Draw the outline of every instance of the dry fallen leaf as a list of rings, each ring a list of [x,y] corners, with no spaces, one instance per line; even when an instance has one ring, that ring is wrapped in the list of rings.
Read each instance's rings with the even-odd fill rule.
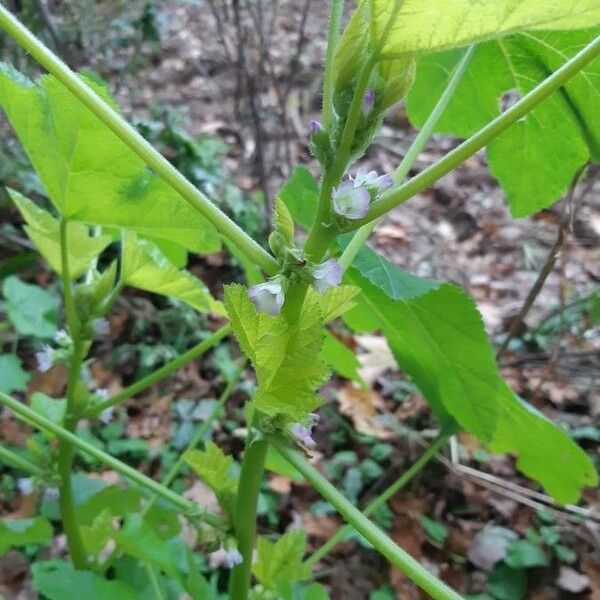
[[[337,396],[340,406],[340,412],[345,415],[351,418],[357,431],[381,439],[388,439],[393,437],[393,433],[373,419],[383,410],[383,402],[379,394],[372,390],[367,390],[361,389],[353,384],[348,384],[339,391]]]
[[[588,577],[569,567],[562,566],[561,565],[557,582],[558,587],[566,591],[577,594],[582,592],[590,586],[590,581]]]
[[[358,359],[361,364],[359,373],[367,385],[372,385],[387,369],[396,369],[396,362],[392,353],[384,337],[371,335],[362,335],[356,337],[356,341],[366,352],[358,355]]]

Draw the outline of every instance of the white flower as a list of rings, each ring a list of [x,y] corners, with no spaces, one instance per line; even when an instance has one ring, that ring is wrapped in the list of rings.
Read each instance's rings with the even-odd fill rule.
[[[209,554],[209,563],[212,568],[224,567],[230,569],[243,562],[243,558],[241,554],[236,548],[228,550],[226,550],[222,546],[220,549]]]
[[[100,336],[104,336],[109,335],[110,331],[110,326],[108,320],[104,318],[100,318],[93,320],[92,325],[93,329],[96,335]]]
[[[265,312],[271,315],[276,315],[280,313],[284,302],[284,292],[281,284],[273,281],[268,282],[251,286],[248,290],[248,297],[254,304],[259,312]]]
[[[55,342],[59,345],[64,346],[68,345],[70,343],[71,339],[68,333],[64,329],[60,329],[55,333],[53,338]]]
[[[50,502],[58,500],[59,498],[60,493],[58,488],[56,487],[49,487],[44,490],[43,499],[48,502]]]
[[[340,184],[337,189],[334,189],[332,197],[333,203],[333,208],[336,213],[349,219],[361,219],[366,215],[369,209],[370,199],[370,195],[366,187],[360,186],[356,187],[352,179],[348,179]]]
[[[99,418],[99,419],[102,423],[107,424],[113,419],[114,415],[114,408],[113,406],[109,406],[100,413]]]
[[[394,182],[393,176],[390,174],[386,174],[379,176],[376,171],[369,171],[368,173],[365,167],[359,167],[353,180],[355,187],[363,186],[376,188],[378,194],[393,186]]]
[[[34,491],[33,479],[29,477],[27,478],[19,478],[17,481],[17,487],[20,493],[24,495],[29,495]]]
[[[308,448],[312,448],[316,446],[316,443],[312,437],[312,427],[308,427],[299,423],[293,423],[290,430],[292,435],[298,443]]]
[[[35,353],[35,359],[36,357],[38,371],[42,373],[46,372],[53,366],[54,362],[54,354],[55,352],[53,348],[46,344],[43,347],[41,351]]]
[[[312,275],[314,279],[313,284],[316,290],[322,293],[326,293],[329,288],[338,286],[341,282],[342,274],[341,266],[337,260],[333,259],[328,259],[316,267],[312,271]]]

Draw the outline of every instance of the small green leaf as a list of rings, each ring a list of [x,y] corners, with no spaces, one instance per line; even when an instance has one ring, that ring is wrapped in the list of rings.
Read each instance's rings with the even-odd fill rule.
[[[67,406],[67,401],[64,399],[57,399],[49,396],[41,392],[35,392],[31,397],[31,408],[38,413],[55,424],[62,425],[64,420]]]
[[[294,222],[290,213],[281,197],[277,197],[275,201],[274,220],[275,218],[275,230],[284,237],[284,238],[289,244],[293,244],[294,240]]]
[[[2,289],[6,301],[5,308],[9,318],[19,333],[23,335],[31,335],[43,339],[51,338],[57,330],[58,308],[58,300],[55,295],[39,286],[25,283],[15,276],[10,276],[4,281]]]
[[[293,221],[301,225],[304,229],[309,230],[315,219],[318,200],[319,186],[317,181],[306,167],[302,166],[297,166],[294,170],[292,176],[283,186],[280,190],[278,196],[285,204],[293,218]]]
[[[56,273],[62,274],[60,231],[60,222],[47,211],[37,206],[31,201],[14,190],[9,189],[9,195],[21,213],[26,222],[25,231],[41,254]],[[111,237],[106,235],[90,236],[89,227],[80,223],[70,222],[67,225],[67,230],[69,273],[72,278],[76,279],[88,269],[93,261],[108,245],[111,241]]]
[[[304,565],[302,560],[305,552],[306,542],[306,532],[299,530],[293,530],[286,533],[273,543],[262,537],[259,537],[257,547],[257,560],[252,566],[252,571],[258,581],[268,589],[275,590],[281,583],[289,583],[302,580],[309,577],[310,569]]]
[[[11,547],[21,547],[30,544],[44,544],[51,541],[53,534],[52,528],[48,520],[45,517],[39,516],[38,517],[25,519],[0,519],[0,557]]]
[[[18,391],[25,391],[27,384],[31,377],[22,367],[21,360],[16,356],[12,354],[0,354],[0,392],[8,394]]]
[[[323,342],[323,322],[316,294],[307,296],[298,323],[291,328],[283,315],[271,316],[264,312],[258,312],[248,297],[246,288],[239,285],[230,285],[225,288],[225,303],[236,338],[243,351],[253,363],[260,384],[253,400],[257,409],[270,416],[285,415],[290,421],[301,421],[322,402],[314,392],[328,377],[328,367],[318,358]],[[315,357],[314,360],[306,360],[306,356]]]
[[[554,551],[558,560],[567,564],[574,564],[577,560],[577,553],[572,549],[560,544],[558,544],[554,547]]]
[[[237,489],[238,479],[231,474],[231,470],[233,463],[233,457],[224,454],[220,448],[212,442],[208,441],[203,451],[197,450],[188,450],[183,456],[184,459],[196,473],[215,493],[220,504],[231,513]]]
[[[488,592],[497,600],[521,600],[525,595],[527,584],[527,575],[525,569],[514,569],[502,562],[496,565],[488,578]]]
[[[126,232],[125,237],[122,270],[122,277],[125,284],[140,289],[181,300],[201,312],[215,312],[219,314],[225,314],[221,303],[215,300],[201,281],[185,270],[180,270],[168,260],[156,246],[147,240],[139,239],[134,232]]]
[[[120,581],[109,581],[89,571],[75,570],[71,564],[62,561],[54,560],[53,561],[37,562],[32,565],[32,570],[34,585],[37,591],[41,592],[48,600],[79,600],[83,598],[87,600],[142,600],[135,590]]]
[[[504,559],[507,565],[514,568],[528,568],[546,566],[549,564],[548,558],[540,546],[533,543],[527,540],[517,540],[510,545]]]
[[[421,525],[429,537],[430,537],[436,542],[440,544],[444,544],[448,536],[448,528],[442,523],[425,515],[422,515],[419,520]]]
[[[353,308],[356,304],[354,299],[360,291],[358,287],[349,285],[338,285],[340,286],[330,287],[325,294],[321,294],[310,287],[308,292],[311,302],[318,304],[322,317],[324,323],[327,323],[342,315]]]

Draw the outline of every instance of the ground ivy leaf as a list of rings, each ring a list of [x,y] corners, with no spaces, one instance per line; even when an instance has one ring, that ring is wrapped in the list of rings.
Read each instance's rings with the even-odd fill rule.
[[[54,271],[61,275],[62,271],[60,233],[60,222],[47,211],[39,207],[24,196],[14,190],[8,189],[9,194],[26,222],[24,228],[28,236]],[[87,225],[75,222],[68,222],[67,227],[69,273],[72,278],[76,278],[83,274],[90,266],[92,262],[108,245],[113,239],[106,235],[91,236]]]
[[[252,566],[252,572],[260,583],[268,589],[275,590],[281,583],[290,583],[308,578],[310,574],[310,569],[302,563],[306,545],[306,532],[299,530],[293,530],[286,533],[273,543],[262,537],[258,537],[257,550],[257,560]]]
[[[35,588],[50,600],[80,600],[84,598],[88,600],[141,600],[141,598],[133,588],[120,581],[109,581],[89,571],[78,571],[69,563],[57,560],[36,562],[32,566],[33,579]]]
[[[141,234],[170,240],[196,252],[216,251],[220,246],[219,237],[214,227],[189,205],[161,179],[150,172],[143,161],[52,76],[44,76],[35,84],[6,64],[0,62],[0,104],[16,132],[51,199],[63,216],[86,223],[134,229]],[[87,83],[102,97],[115,107],[106,90],[88,78]]]
[[[253,400],[258,410],[270,416],[285,415],[290,421],[300,421],[322,402],[314,392],[328,377],[328,366],[318,358],[323,342],[324,333],[323,320],[317,295],[308,294],[296,327],[290,327],[284,316],[271,316],[263,312],[258,312],[247,296],[247,288],[236,284],[225,287],[225,303],[236,338],[242,349],[252,362],[257,375],[259,386]],[[315,357],[309,361],[306,357]]]
[[[134,232],[129,231],[125,234],[122,271],[123,282],[127,285],[154,293],[179,299],[194,307],[201,312],[215,312],[219,314],[225,314],[222,304],[214,299],[202,282],[187,271],[179,269],[169,261],[156,245],[147,240],[139,239]]]
[[[224,454],[220,448],[212,442],[208,441],[205,446],[204,450],[188,450],[183,457],[186,462],[195,472],[215,493],[220,503],[231,515],[238,484],[238,479],[230,473],[234,462],[232,457]]]
[[[11,547],[19,547],[31,544],[43,544],[48,542],[52,539],[53,531],[49,521],[45,517],[39,516],[38,517],[23,519],[0,519],[0,557]]]
[[[16,391],[25,391],[27,384],[31,377],[27,372],[23,370],[21,360],[16,356],[12,354],[0,354],[0,392],[10,394]]]
[[[369,15],[370,35],[375,45],[383,43],[382,54],[398,56],[428,53],[457,47],[523,30],[557,30],[580,29],[600,24],[600,6],[596,0],[550,0],[543,2],[536,0],[497,0],[481,2],[469,0],[386,0],[361,0],[360,6],[370,7],[373,12]],[[393,23],[388,30],[388,22],[393,14]],[[387,38],[383,38],[387,28]]]
[[[518,455],[517,462],[518,469],[529,477],[540,482],[551,496],[557,501],[564,504],[577,502],[584,486],[598,486],[598,477],[593,464],[587,454],[563,431],[530,405],[523,401],[503,382],[498,397],[500,417],[497,429],[489,446],[492,451],[514,453]]]
[[[57,321],[58,299],[54,294],[36,285],[25,283],[15,276],[9,276],[3,283],[2,290],[5,300],[5,309],[10,320],[20,334],[25,335],[31,335],[43,339],[51,338],[57,330]]]
[[[553,94],[522,119],[489,144],[487,151],[490,169],[505,190],[513,216],[525,216],[545,208],[564,194],[578,170],[592,157],[600,157],[600,120],[596,115],[600,94],[600,58],[593,61],[563,87],[560,93]],[[436,127],[437,131],[466,138],[501,113],[502,106],[527,93],[599,34],[597,30],[568,32],[528,32],[481,44],[476,50],[468,70]],[[416,126],[422,126],[446,84],[462,53],[454,51],[424,57],[418,62],[417,76],[407,101],[409,118]],[[569,139],[569,152],[563,152],[565,139]]]

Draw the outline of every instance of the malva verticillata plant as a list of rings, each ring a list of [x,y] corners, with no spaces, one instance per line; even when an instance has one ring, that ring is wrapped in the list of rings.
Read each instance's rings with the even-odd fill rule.
[[[503,187],[514,216],[530,215],[556,201],[587,162],[600,159],[600,0],[453,0],[360,0],[341,35],[342,0],[332,0],[324,74],[322,118],[310,124],[310,148],[322,167],[319,182],[301,167],[277,195],[268,251],[220,211],[126,123],[106,88],[88,77],[75,74],[2,7],[0,27],[50,72],[34,83],[6,64],[0,65],[0,103],[45,187],[53,209],[44,209],[12,189],[8,192],[26,221],[26,233],[63,283],[65,327],[41,360],[66,363],[69,375],[64,400],[41,396],[31,407],[3,393],[0,401],[46,436],[45,453],[31,443],[30,459],[3,448],[2,458],[30,473],[36,486],[57,486],[61,519],[72,563],[49,561],[33,565],[34,584],[48,599],[93,598],[142,598],[132,585],[118,579],[125,569],[110,569],[121,556],[145,568],[155,597],[222,598],[198,570],[198,557],[177,536],[181,515],[198,531],[197,547],[215,565],[229,570],[229,597],[234,600],[278,598],[327,599],[325,588],[309,580],[315,556],[304,560],[306,534],[296,529],[275,541],[255,536],[258,493],[269,449],[285,459],[375,548],[434,599],[461,597],[395,544],[367,516],[347,500],[307,460],[321,399],[317,391],[333,370],[348,374],[349,351],[331,340],[326,325],[340,316],[353,331],[382,331],[401,368],[418,386],[438,420],[440,435],[424,456],[423,465],[455,432],[466,430],[493,451],[516,454],[518,468],[560,503],[576,503],[584,487],[597,485],[597,476],[588,457],[564,432],[515,395],[501,378],[475,304],[459,286],[420,279],[401,270],[364,245],[378,219],[429,186],[485,146],[491,171]],[[257,389],[245,409],[247,438],[240,470],[232,469],[233,460],[210,442],[198,450],[204,432],[198,432],[183,459],[215,493],[223,512],[219,516],[168,489],[172,474],[159,484],[74,434],[79,420],[92,419],[190,361],[232,333],[256,372]],[[126,285],[182,300],[198,310],[228,317],[229,323],[200,344],[112,398],[105,399],[88,389],[82,373],[97,327]],[[386,110],[407,95],[408,115],[421,131],[394,173],[368,172],[357,164],[379,129]],[[196,253],[215,252],[224,242],[244,265],[250,287],[236,283],[225,285],[223,303],[212,297],[202,282],[170,261],[169,247]],[[74,451],[85,452],[125,476],[132,488],[105,487],[83,503],[74,496]],[[434,130],[468,138],[438,162],[405,182],[412,164]],[[35,541],[47,535],[48,523],[42,517],[24,522],[1,522],[0,548]],[[121,255],[100,270],[102,251],[117,242]],[[345,529],[317,552],[319,558],[347,533]],[[407,478],[402,479],[374,503],[382,504]]]

